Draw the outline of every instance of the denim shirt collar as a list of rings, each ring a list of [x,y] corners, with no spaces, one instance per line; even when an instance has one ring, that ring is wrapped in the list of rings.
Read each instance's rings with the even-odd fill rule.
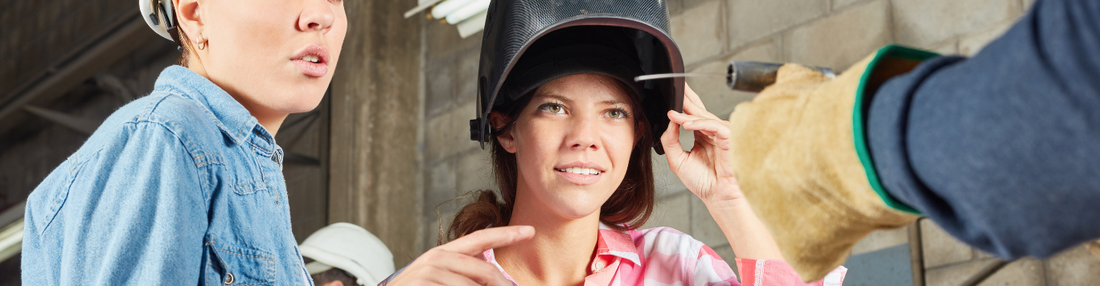
[[[272,136],[244,106],[221,88],[206,78],[182,66],[174,65],[164,69],[155,84],[154,90],[172,90],[177,91],[179,95],[192,99],[204,106],[217,120],[217,124],[223,133],[227,134],[236,144],[243,144],[248,143],[272,155],[281,153]],[[253,135],[258,135],[254,139]]]

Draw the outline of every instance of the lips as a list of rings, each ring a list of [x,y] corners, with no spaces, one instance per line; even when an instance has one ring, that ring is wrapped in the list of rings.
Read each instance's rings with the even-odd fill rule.
[[[575,163],[566,164],[553,167],[557,174],[567,181],[577,185],[588,185],[593,184],[599,180],[605,171],[606,170],[597,164],[591,163],[573,162]]]
[[[304,75],[311,77],[322,77],[328,73],[328,64],[329,52],[324,46],[316,45],[314,44],[306,47],[294,55],[290,60],[301,70]]]

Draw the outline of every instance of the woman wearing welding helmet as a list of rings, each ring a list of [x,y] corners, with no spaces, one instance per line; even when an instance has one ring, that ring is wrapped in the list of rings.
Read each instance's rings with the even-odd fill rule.
[[[480,61],[478,118],[471,122],[472,138],[490,146],[501,202],[494,191],[477,192],[475,201],[458,212],[447,233],[448,239],[461,238],[490,226],[533,225],[536,234],[529,240],[485,250],[481,258],[497,267],[493,269],[451,271],[433,261],[450,246],[446,245],[428,252],[386,281],[392,285],[457,284],[494,284],[478,271],[500,271],[507,280],[504,285],[708,285],[712,283],[736,285],[799,285],[803,282],[785,262],[769,233],[742,196],[729,165],[729,130],[726,123],[707,111],[697,95],[686,89],[682,78],[635,82],[632,78],[644,74],[684,72],[680,53],[668,33],[668,15],[664,2],[603,1],[494,1],[490,6]],[[650,148],[665,154],[673,172],[703,201],[733,248],[742,277],[738,279],[727,263],[706,245],[679,231],[663,227],[639,230],[653,211],[655,191]],[[684,152],[678,139],[681,127],[694,132],[695,146]],[[842,266],[817,284],[839,285],[846,271]]]
[[[151,94],[127,104],[112,114],[76,153],[55,170],[32,192],[27,200],[22,258],[22,282],[26,285],[207,285],[232,284],[311,285],[291,230],[286,189],[281,170],[282,150],[273,139],[286,115],[315,109],[333,76],[348,24],[341,0],[141,0],[142,16],[157,33],[180,44],[180,64],[166,68],[160,75]]]

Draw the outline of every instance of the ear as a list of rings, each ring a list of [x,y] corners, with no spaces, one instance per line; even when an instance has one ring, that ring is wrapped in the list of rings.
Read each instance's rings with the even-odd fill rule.
[[[502,134],[496,136],[497,140],[506,151],[514,154],[517,150],[515,143],[515,138],[513,133],[515,129],[514,128],[510,128]],[[489,113],[490,119],[490,124],[493,130],[498,130],[508,124],[511,119],[507,116],[497,111],[493,111]]]
[[[321,286],[344,286],[343,282],[338,280],[334,280],[324,284]]]
[[[188,37],[191,43],[188,44],[193,45],[201,41],[202,32],[205,27],[205,23],[201,12],[199,0],[172,0],[175,4],[176,13],[178,28],[182,30]]]

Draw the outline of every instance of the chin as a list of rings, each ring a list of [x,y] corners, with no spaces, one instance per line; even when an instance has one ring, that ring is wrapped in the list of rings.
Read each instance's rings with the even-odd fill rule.
[[[577,194],[558,197],[556,204],[557,206],[553,208],[558,214],[567,219],[579,219],[587,217],[595,213],[598,213],[603,204],[607,199],[599,200],[596,198],[587,196],[587,194]]]

